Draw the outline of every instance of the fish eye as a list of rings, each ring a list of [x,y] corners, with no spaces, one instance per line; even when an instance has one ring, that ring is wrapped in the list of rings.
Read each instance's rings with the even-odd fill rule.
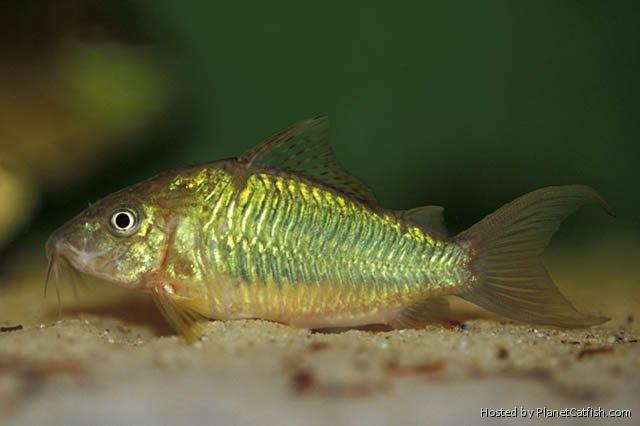
[[[133,234],[137,230],[139,223],[138,214],[133,209],[127,208],[119,208],[112,213],[109,221],[110,227],[113,233],[119,236],[128,236]]]

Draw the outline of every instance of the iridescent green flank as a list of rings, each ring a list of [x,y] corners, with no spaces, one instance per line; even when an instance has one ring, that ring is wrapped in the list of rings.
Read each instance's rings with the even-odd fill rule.
[[[177,176],[170,185],[172,191],[189,191],[192,200],[183,213],[196,239],[201,239],[202,252],[198,263],[202,269],[191,276],[175,278],[214,277],[211,281],[203,278],[214,310],[219,316],[258,316],[283,321],[308,315],[330,315],[334,318],[368,316],[380,311],[401,307],[418,298],[442,294],[467,280],[467,257],[461,248],[434,238],[391,212],[375,211],[362,203],[315,183],[284,173],[260,171],[249,175],[241,186],[237,185],[234,174],[222,167],[194,170]]]

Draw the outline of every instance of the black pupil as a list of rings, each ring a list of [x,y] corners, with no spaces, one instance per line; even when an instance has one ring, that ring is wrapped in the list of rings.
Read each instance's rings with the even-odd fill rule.
[[[115,218],[115,222],[116,226],[120,229],[128,229],[131,225],[132,220],[129,214],[123,213],[118,213]]]

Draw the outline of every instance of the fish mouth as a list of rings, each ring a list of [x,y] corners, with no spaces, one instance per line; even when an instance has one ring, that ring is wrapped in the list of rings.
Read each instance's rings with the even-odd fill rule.
[[[78,249],[67,241],[62,235],[59,229],[51,235],[45,246],[45,250],[48,262],[47,274],[45,284],[45,294],[49,282],[53,276],[57,286],[59,271],[61,266],[66,266],[76,272],[90,275],[110,282],[114,282],[113,278],[108,274],[103,271],[108,262],[103,253],[83,250]]]

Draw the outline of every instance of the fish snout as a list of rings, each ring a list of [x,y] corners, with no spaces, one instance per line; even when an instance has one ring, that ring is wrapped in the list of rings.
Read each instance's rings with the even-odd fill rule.
[[[82,246],[76,241],[72,241],[69,237],[65,227],[63,226],[57,230],[50,236],[45,245],[45,252],[48,259],[50,261],[58,259],[63,259],[70,263],[75,268],[79,270],[87,269],[86,268],[95,255],[87,250],[87,247]]]
[[[94,242],[90,239],[83,236],[78,236],[73,227],[69,227],[65,225],[52,233],[45,244],[45,252],[49,262],[49,270],[55,272],[58,265],[62,265],[78,272],[88,274],[108,281],[112,280],[112,271],[113,265],[109,262],[110,258],[102,251],[98,250]]]

